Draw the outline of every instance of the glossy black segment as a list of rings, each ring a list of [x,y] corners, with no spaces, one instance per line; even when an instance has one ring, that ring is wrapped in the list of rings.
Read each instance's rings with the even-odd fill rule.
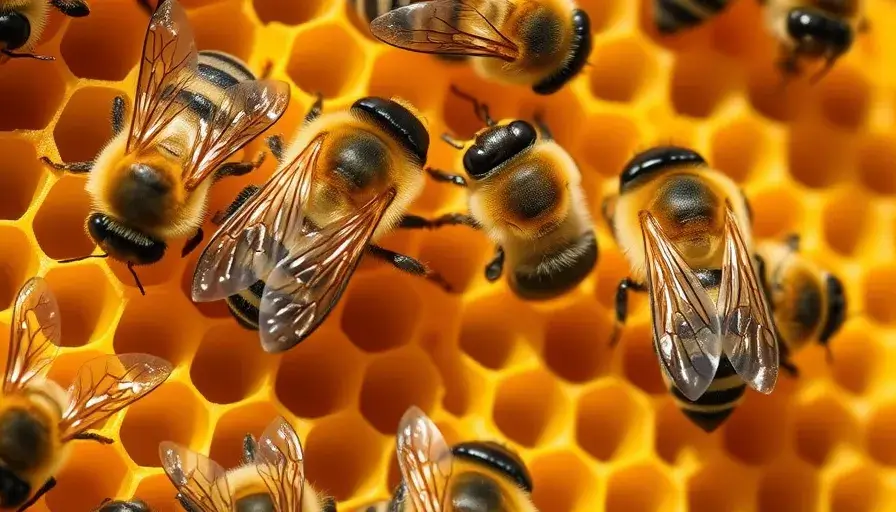
[[[284,148],[285,144],[282,136],[278,135],[274,135],[267,138],[266,141],[270,151],[278,162],[282,163],[283,157]]]
[[[736,375],[736,371],[726,356],[723,355],[720,359],[719,365],[715,375],[715,379],[721,379]]]
[[[400,104],[394,101],[377,97],[367,97],[356,101],[350,108],[366,116],[379,126],[394,136],[404,148],[412,154],[422,164],[427,158],[429,143],[429,134],[426,128],[416,115]]]
[[[157,262],[163,257],[166,249],[166,244],[160,240],[156,240],[146,235],[124,226],[107,215],[99,213],[93,213],[88,217],[87,224],[89,234],[104,251],[116,260],[135,263],[143,265]]]
[[[704,9],[708,12],[713,14],[717,13],[725,8],[731,0],[692,0],[694,4]]]
[[[127,501],[121,501],[117,500],[111,501],[107,501],[100,506],[95,512],[152,512],[152,509],[144,501],[137,499]]]
[[[63,14],[70,17],[84,17],[90,14],[88,6],[83,0],[50,0],[50,4],[57,8]]]
[[[245,290],[237,294],[228,296],[225,301],[231,314],[234,318],[239,326],[247,330],[254,331],[258,331],[258,324],[259,312],[258,308],[246,299],[243,294],[251,293]]]
[[[847,23],[818,11],[803,9],[793,9],[788,13],[787,22],[787,32],[799,45],[799,51],[812,54],[829,54],[838,55],[843,53],[849,49],[853,40],[852,30]]]
[[[234,512],[276,512],[276,509],[272,500],[272,499],[268,493],[257,493],[237,499],[234,504]]]
[[[560,199],[561,193],[557,185],[544,170],[534,166],[515,169],[513,173],[508,179],[504,196],[508,210],[523,219],[532,220],[545,213],[553,210]]]
[[[701,155],[691,149],[675,146],[660,146],[649,149],[638,154],[627,163],[620,176],[620,193],[628,189],[634,181],[661,171],[684,165],[705,166],[706,162]]]
[[[827,344],[830,339],[839,331],[846,319],[848,306],[844,287],[841,281],[833,275],[829,275],[825,280],[825,284],[828,304],[826,321],[818,340],[823,344]]]
[[[824,308],[822,292],[817,286],[815,281],[811,279],[798,279],[792,283],[795,289],[793,291],[795,302],[793,311],[791,313],[791,319],[795,325],[793,327],[803,331],[807,335],[811,333],[824,313],[823,308]]]
[[[254,462],[257,451],[257,444],[255,440],[251,434],[246,434],[243,439],[243,453],[241,463],[245,465],[251,464]]]
[[[711,433],[724,423],[734,410],[734,407],[713,411],[703,411],[687,409],[682,409],[682,412],[696,425],[707,433]]]
[[[207,121],[211,121],[215,113],[216,109],[214,103],[200,93],[188,90],[181,90],[178,94],[178,100],[188,106],[186,107],[201,119]]]
[[[558,91],[580,72],[588,62],[593,46],[590,18],[586,12],[579,9],[575,9],[572,16],[573,36],[570,51],[570,57],[564,66],[557,72],[533,86],[533,91],[540,95],[549,95]]]
[[[477,136],[475,143],[465,152],[463,159],[464,168],[472,179],[482,179],[503,163],[518,155],[536,142],[537,134],[533,126],[526,121],[516,120],[506,125],[494,127],[486,130]]]
[[[201,51],[198,56],[219,61],[234,68],[241,73],[248,79],[253,79],[255,75],[253,72],[237,59],[227,53],[219,51]]]
[[[715,288],[720,286],[722,281],[722,269],[697,269],[693,271],[703,287],[708,289],[711,288]]]
[[[207,81],[212,83],[221,88],[226,89],[239,83],[238,79],[229,73],[217,67],[203,63],[199,63],[197,66],[198,75]]]
[[[483,464],[507,476],[526,492],[532,493],[532,479],[525,464],[519,456],[500,444],[489,441],[472,441],[457,444],[452,447],[452,454],[456,457]]]
[[[432,168],[427,168],[426,171],[432,179],[438,182],[449,183],[461,187],[466,187],[467,185],[466,179],[463,176]]]
[[[22,47],[28,40],[32,31],[28,19],[22,14],[15,12],[10,12],[0,15],[0,42],[5,43],[5,50],[15,50]]]
[[[512,289],[522,298],[529,300],[546,300],[556,297],[573,289],[593,270],[598,258],[598,248],[596,239],[593,231],[588,231],[572,244],[552,254],[545,255],[542,263],[533,270],[515,270],[509,284]]]
[[[701,23],[702,18],[693,12],[681,5],[681,0],[655,0],[654,9],[654,20],[658,31],[662,34],[669,35],[684,29],[693,27]]]

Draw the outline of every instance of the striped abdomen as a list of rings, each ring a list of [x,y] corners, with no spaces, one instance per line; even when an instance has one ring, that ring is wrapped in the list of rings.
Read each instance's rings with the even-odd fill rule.
[[[723,354],[715,378],[705,393],[696,401],[690,401],[673,385],[670,390],[677,405],[688,418],[706,432],[712,432],[722,424],[730,415],[741,400],[745,391],[746,385]]]
[[[719,14],[728,4],[731,0],[654,0],[654,17],[657,28],[661,33],[669,34],[697,26],[710,18]]]
[[[354,5],[360,19],[369,24],[373,19],[394,9],[405,6],[420,0],[348,0],[350,4]]]
[[[229,296],[225,300],[231,313],[240,325],[245,328],[251,330],[258,330],[259,308],[260,300],[265,286],[265,282],[259,280],[249,288],[234,295]]]

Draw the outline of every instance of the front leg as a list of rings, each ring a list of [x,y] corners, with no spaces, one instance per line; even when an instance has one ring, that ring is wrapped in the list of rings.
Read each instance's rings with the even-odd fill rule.
[[[254,161],[248,162],[230,162],[222,165],[215,171],[215,179],[216,181],[226,177],[237,176],[242,176],[260,167],[266,159],[266,153],[262,150],[258,155]]]
[[[46,165],[56,170],[76,174],[82,174],[89,173],[92,169],[94,162],[92,161],[83,162],[61,163],[52,162],[48,157],[41,157],[40,161]]]
[[[371,244],[368,247],[368,252],[376,258],[389,263],[396,268],[404,272],[427,279],[440,287],[447,292],[453,293],[453,288],[442,276],[419,261],[411,257]]]
[[[479,225],[473,217],[467,214],[453,213],[448,213],[433,219],[428,219],[415,215],[405,215],[401,220],[398,227],[402,229],[432,229],[447,226],[461,225],[470,227],[476,229],[480,229]]]
[[[621,337],[622,330],[627,319],[628,311],[628,294],[629,290],[641,292],[647,291],[647,286],[643,284],[637,283],[632,279],[627,277],[620,282],[618,286],[615,301],[615,309],[616,315],[614,327],[611,337],[610,346],[615,347]]]
[[[70,17],[83,17],[89,15],[90,11],[88,6],[85,0],[50,0],[49,4],[57,9],[63,14]]]
[[[468,186],[466,180],[463,176],[432,168],[425,168],[426,172],[431,176],[431,178],[438,182],[443,182],[450,183],[457,186],[464,187]]]
[[[204,233],[201,227],[197,229],[197,230],[194,236],[189,239],[186,243],[182,251],[182,257],[186,257],[188,255],[199,246],[202,241],[204,237]]]
[[[123,96],[116,96],[113,100],[111,112],[111,119],[113,135],[118,136],[124,130],[126,106],[125,99]]]
[[[94,441],[98,442],[102,444],[113,444],[114,440],[96,433],[90,432],[82,432],[72,437],[73,440],[83,440]]]
[[[317,119],[321,115],[323,107],[323,95],[320,93],[316,93],[316,100],[306,114],[304,121],[306,125],[307,124]]]
[[[18,512],[22,512],[26,510],[32,506],[42,497],[56,486],[56,480],[54,477],[50,477],[34,495],[16,511]]]
[[[499,279],[503,273],[505,254],[503,247],[497,245],[495,254],[492,260],[485,266],[485,277],[489,282],[493,282]]]

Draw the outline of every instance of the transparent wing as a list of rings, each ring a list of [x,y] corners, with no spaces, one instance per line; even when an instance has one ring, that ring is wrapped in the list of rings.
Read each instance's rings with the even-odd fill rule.
[[[308,200],[311,188],[311,180],[325,136],[321,135],[294,159],[280,170],[251,198],[223,223],[211,239],[200,257],[193,277],[192,296],[194,301],[200,302],[220,300],[248,288],[258,280],[258,276],[264,276],[282,256],[282,249],[288,237],[295,238],[303,229],[303,209]]]
[[[224,99],[211,117],[211,121],[199,118],[197,135],[185,164],[183,172],[184,186],[188,191],[196,188],[202,181],[211,176],[223,162],[268,128],[282,116],[289,102],[290,92],[288,83],[277,80],[254,80],[239,83],[228,88]]]
[[[275,420],[266,430],[258,442],[258,448],[255,459],[258,471],[268,489],[276,507],[276,512],[302,512],[303,508],[304,477],[303,458],[303,451],[298,435],[289,423],[281,417]]]
[[[655,348],[663,370],[670,379],[687,398],[694,401],[704,393],[714,378],[722,352],[719,320],[715,306],[698,279],[666,236],[650,212],[642,211],[640,215],[641,228],[644,236],[648,282],[654,335]]]
[[[371,22],[370,29],[373,35],[389,45],[416,52],[453,55],[495,57],[507,61],[517,60],[520,52],[516,44],[502,34],[481,8],[469,0],[432,0],[412,4],[392,10],[378,17]]]
[[[373,198],[355,213],[332,223],[321,230],[307,233],[267,277],[266,284],[260,303],[259,327],[262,346],[267,352],[282,352],[298,344],[322,322],[341,296],[379,222],[395,195],[393,188]]]
[[[774,388],[777,378],[779,359],[779,352],[775,326],[765,295],[762,291],[750,255],[741,234],[734,214],[728,209],[726,221],[725,252],[722,270],[722,279],[717,306],[722,321],[721,330],[723,350],[737,373],[753,388],[763,393],[770,393]]]
[[[73,437],[153,391],[167,379],[173,369],[170,363],[160,358],[145,354],[103,355],[88,361],[80,368],[74,382],[69,389],[70,402],[60,423],[63,441],[68,441]]]
[[[152,15],[145,37],[127,146],[128,153],[145,148],[153,143],[162,130],[188,106],[179,99],[180,94],[195,77],[198,58],[192,31],[185,12],[175,0],[165,0]]]
[[[202,455],[171,442],[162,442],[159,448],[162,466],[169,478],[180,494],[186,496],[192,503],[198,507],[198,512],[231,512],[233,508],[231,494],[224,469],[215,462]]]
[[[450,505],[448,495],[448,486],[452,471],[453,458],[450,449],[438,428],[419,408],[411,406],[401,419],[397,437],[397,455],[403,481],[407,487],[408,495],[413,503],[416,512],[448,512]]]
[[[35,277],[28,280],[19,291],[13,305],[8,354],[3,390],[7,394],[20,390],[34,377],[44,373],[55,358],[61,341],[61,327],[58,303],[43,278]]]

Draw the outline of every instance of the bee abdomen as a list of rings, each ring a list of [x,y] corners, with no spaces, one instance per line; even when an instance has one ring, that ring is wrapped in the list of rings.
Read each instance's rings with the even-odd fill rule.
[[[598,256],[598,248],[596,239],[593,231],[588,231],[570,245],[553,254],[543,256],[538,265],[521,267],[514,270],[510,277],[509,284],[516,294],[527,300],[546,300],[563,294],[574,288],[589,274],[596,264]]]
[[[671,392],[678,406],[687,417],[700,428],[707,432],[711,432],[715,430],[729,417],[741,400],[746,390],[746,386],[742,379],[737,375],[727,358],[723,356],[715,378],[706,392],[694,402],[686,398],[675,386],[671,386]]]
[[[717,14],[727,6],[729,0],[655,0],[655,21],[659,32],[669,34],[699,25],[708,18]]]
[[[249,288],[238,293],[230,296],[225,299],[231,314],[234,316],[239,325],[249,330],[258,330],[259,308],[260,301],[265,287],[265,283],[259,280]]]

